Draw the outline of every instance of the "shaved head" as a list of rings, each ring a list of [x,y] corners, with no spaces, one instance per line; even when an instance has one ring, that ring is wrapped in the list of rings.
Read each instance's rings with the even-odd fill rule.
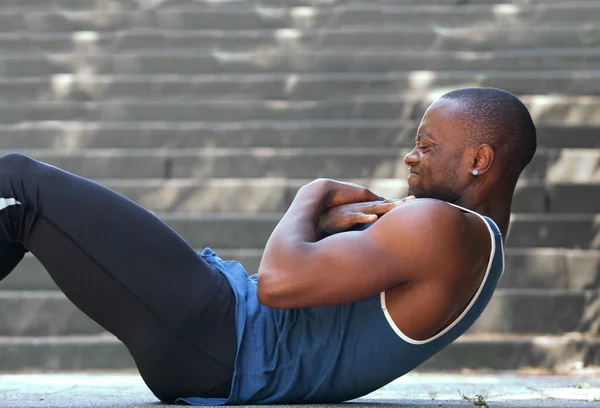
[[[524,168],[529,164],[536,150],[536,129],[528,110],[518,98],[510,93],[496,88],[464,88],[444,94],[440,99],[457,102],[458,108],[453,119],[464,131],[463,137],[464,147],[475,147],[482,144],[488,144],[495,150],[496,160],[500,160],[508,177],[515,181]]]

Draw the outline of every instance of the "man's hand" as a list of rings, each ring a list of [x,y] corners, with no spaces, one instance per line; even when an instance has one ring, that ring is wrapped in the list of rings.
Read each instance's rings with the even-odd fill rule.
[[[303,189],[308,189],[315,192],[310,194],[315,194],[323,196],[323,203],[324,208],[329,208],[341,205],[355,203],[361,203],[377,201],[385,201],[385,199],[372,192],[367,188],[353,183],[336,181],[331,179],[318,179],[304,186]]]
[[[259,268],[257,294],[261,303],[272,306],[285,299],[289,290],[303,292],[307,283],[310,288],[315,278],[313,270],[309,273],[301,271],[297,264],[308,261],[305,257],[319,249],[319,243],[335,237],[335,235],[322,239],[322,232],[318,233],[319,222],[322,215],[331,209],[333,214],[339,214],[333,218],[334,226],[327,229],[334,230],[340,227],[335,224],[357,223],[343,219],[349,214],[360,212],[377,216],[391,210],[396,204],[376,195],[367,188],[350,183],[345,183],[327,179],[319,179],[301,187],[292,203],[272,233],[266,245]],[[368,204],[341,208],[333,209],[346,204]]]
[[[320,235],[324,233],[333,234],[348,230],[358,224],[365,224],[374,222],[382,215],[390,211],[397,206],[407,201],[414,199],[414,196],[409,196],[402,199],[390,199],[381,201],[359,202],[357,203],[343,204],[328,208],[321,216],[317,230]]]
[[[434,288],[440,289],[456,282],[456,278],[464,272],[465,267],[483,266],[489,260],[481,255],[481,237],[474,238],[474,231],[468,218],[459,210],[441,201],[430,199],[409,200],[364,231],[334,234],[319,240],[315,233],[318,220],[313,224],[309,218],[313,216],[317,200],[322,207],[323,194],[306,190],[307,203],[298,199],[292,214],[286,214],[269,239],[259,269],[257,293],[260,302],[264,305],[280,309],[303,308],[344,304],[373,296],[405,282],[435,282]],[[478,233],[482,235],[489,232],[480,227]]]

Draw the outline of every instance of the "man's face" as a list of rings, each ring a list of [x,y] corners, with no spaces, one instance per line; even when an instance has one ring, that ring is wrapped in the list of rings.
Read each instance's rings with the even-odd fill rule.
[[[409,193],[419,198],[434,198],[450,202],[454,202],[461,196],[462,186],[461,180],[465,180],[463,173],[468,173],[468,162],[465,167],[463,156],[464,151],[460,144],[462,132],[460,126],[456,125],[453,119],[456,117],[459,107],[455,101],[443,99],[439,99],[430,106],[423,117],[417,132],[415,148],[405,157],[405,162],[409,169],[408,183]]]

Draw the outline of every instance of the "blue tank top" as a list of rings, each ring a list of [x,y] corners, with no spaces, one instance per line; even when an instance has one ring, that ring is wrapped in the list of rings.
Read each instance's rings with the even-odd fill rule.
[[[209,247],[199,255],[225,275],[234,290],[236,298],[237,354],[230,398],[205,398],[189,396],[180,400],[192,405],[282,404],[295,403],[335,403],[360,397],[378,389],[412,370],[458,338],[476,321],[487,305],[503,272],[504,257],[501,233],[493,220],[478,214],[486,223],[490,233],[492,248],[489,263],[481,285],[469,305],[457,320],[432,338],[422,341],[416,341],[403,334],[394,323],[385,307],[385,292],[351,303],[335,306],[280,310],[261,305],[256,296],[257,275],[249,276],[239,262],[222,260]],[[467,213],[472,211],[458,207]]]

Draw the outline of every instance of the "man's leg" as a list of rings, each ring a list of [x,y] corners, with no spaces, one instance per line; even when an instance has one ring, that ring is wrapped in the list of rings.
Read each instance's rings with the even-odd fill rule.
[[[235,322],[235,301],[230,285],[220,273],[202,260],[196,252],[174,231],[154,215],[122,196],[98,184],[19,154],[0,156],[0,204],[0,245],[18,241],[40,261],[63,292],[78,308],[122,341],[128,347],[149,387],[163,400],[186,396],[227,392],[227,382],[232,378],[236,347]]]

